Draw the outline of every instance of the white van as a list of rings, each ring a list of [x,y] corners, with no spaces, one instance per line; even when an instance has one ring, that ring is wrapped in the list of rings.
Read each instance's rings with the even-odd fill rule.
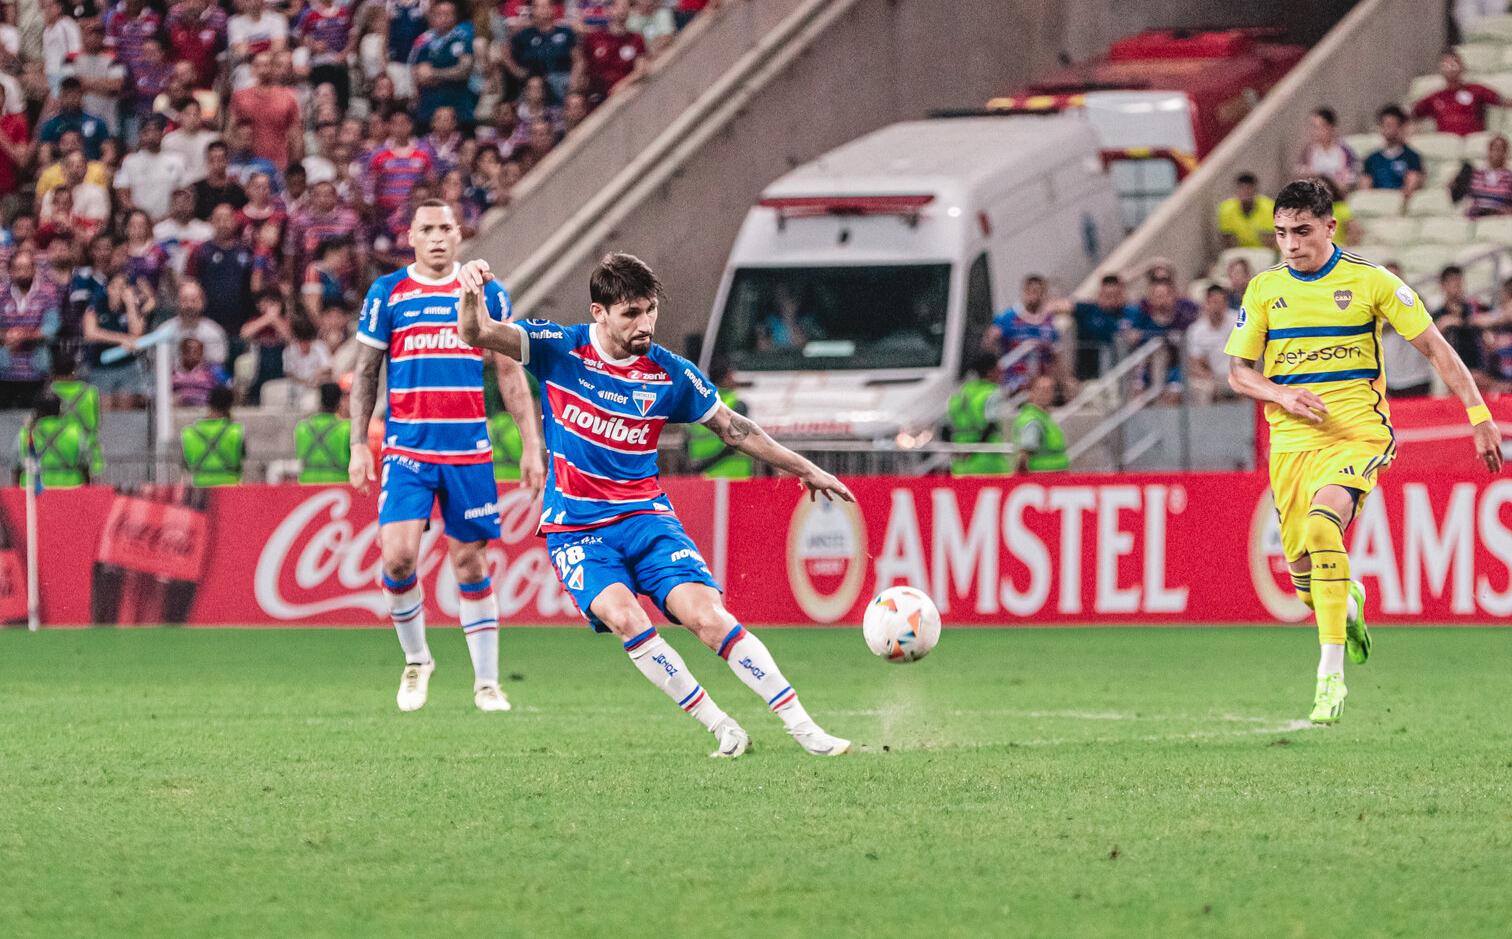
[[[705,369],[717,358],[733,364],[753,417],[776,436],[879,439],[938,427],[990,320],[1016,300],[1023,276],[1038,272],[1062,290],[1082,280],[1122,237],[1118,200],[1100,160],[1098,139],[1083,117],[1072,115],[945,118],[896,124],[866,135],[791,172],[770,185],[743,223],[723,276],[700,360]]]

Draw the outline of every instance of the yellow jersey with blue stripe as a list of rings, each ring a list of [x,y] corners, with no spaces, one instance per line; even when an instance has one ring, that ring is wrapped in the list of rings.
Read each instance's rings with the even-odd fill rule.
[[[1321,397],[1329,411],[1320,425],[1311,423],[1272,403],[1266,406],[1273,452],[1295,452],[1324,448],[1344,441],[1377,446],[1389,457],[1395,446],[1386,397],[1381,338],[1382,324],[1388,321],[1402,337],[1411,341],[1432,324],[1419,296],[1396,275],[1360,257],[1335,247],[1332,258],[1316,272],[1302,275],[1283,264],[1261,272],[1250,281],[1225,353],[1256,362],[1263,374],[1278,384],[1305,386]]]

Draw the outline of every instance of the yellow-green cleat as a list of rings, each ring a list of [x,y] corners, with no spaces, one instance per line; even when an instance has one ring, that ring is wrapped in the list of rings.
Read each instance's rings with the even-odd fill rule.
[[[1350,662],[1356,664],[1363,664],[1368,660],[1371,649],[1371,637],[1365,619],[1366,590],[1360,581],[1351,581],[1350,590],[1350,597],[1354,602],[1356,610],[1355,615],[1346,620],[1346,653]]]
[[[1309,719],[1313,724],[1332,724],[1337,722],[1342,714],[1345,699],[1348,693],[1341,674],[1332,674],[1325,676],[1320,676],[1317,680],[1314,708]]]

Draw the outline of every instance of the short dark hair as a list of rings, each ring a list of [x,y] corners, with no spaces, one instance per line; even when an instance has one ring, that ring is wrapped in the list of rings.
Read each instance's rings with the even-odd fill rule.
[[[1388,117],[1394,118],[1400,122],[1405,124],[1408,119],[1406,112],[1398,105],[1393,103],[1382,107],[1377,113],[1377,120],[1378,122]]]
[[[1337,126],[1338,120],[1336,112],[1332,109],[1327,107],[1321,107],[1313,110],[1312,115],[1318,117],[1331,126]]]
[[[638,258],[627,253],[613,252],[603,258],[593,272],[590,279],[590,297],[593,303],[608,308],[619,303],[640,299],[656,298],[663,295],[662,285],[650,267]]]
[[[229,152],[229,147],[227,143],[220,139],[216,139],[208,144],[206,148],[206,153],[217,150],[225,152]]]
[[[426,198],[417,204],[414,208],[414,212],[411,217],[412,224],[415,215],[417,215],[419,210],[426,208],[442,208],[451,210],[451,205],[444,200],[437,198]]]
[[[334,413],[338,409],[342,393],[339,383],[326,382],[319,385],[320,407],[322,411]]]
[[[1123,286],[1122,278],[1117,273],[1111,273],[1103,276],[1100,282],[1100,286],[1107,286],[1112,285],[1119,286]]]
[[[1439,276],[1440,282],[1452,276],[1463,276],[1463,269],[1458,265],[1448,265],[1442,269]]]
[[[1042,275],[1035,273],[1031,273],[1024,278],[1024,284],[1037,283],[1043,285],[1047,283],[1046,278]]]
[[[406,107],[396,105],[389,108],[384,115],[384,120],[390,120],[397,116],[403,116],[410,119],[413,124],[415,121],[415,117]]]
[[[300,341],[312,341],[317,338],[318,332],[314,323],[307,316],[298,316],[292,320],[290,326],[292,337]]]
[[[1452,57],[1463,64],[1463,59],[1458,50],[1451,46],[1444,48],[1440,54],[1440,58],[1448,57]]]
[[[214,411],[229,412],[235,400],[235,394],[232,388],[226,385],[218,385],[210,390],[207,403],[209,408]]]
[[[83,89],[82,81],[77,76],[69,76],[62,79],[59,86],[60,92],[78,92],[82,93]]]
[[[710,379],[716,384],[722,384],[733,372],[733,365],[727,357],[720,356],[714,358],[711,362],[707,374]]]
[[[350,247],[354,244],[353,239],[348,235],[337,235],[324,238],[319,242],[315,252],[316,260],[324,260],[331,252]]]
[[[1206,290],[1205,295],[1209,297],[1216,293],[1227,296],[1227,290],[1219,284],[1211,284]]]
[[[973,355],[968,364],[969,370],[981,378],[985,378],[996,368],[999,356],[993,352],[979,349]]]
[[[1236,176],[1235,181],[1235,185],[1241,185],[1258,186],[1258,178],[1254,173],[1246,171],[1241,173]]]
[[[1284,187],[1276,197],[1274,211],[1278,214],[1283,211],[1308,212],[1321,219],[1331,218],[1333,213],[1334,192],[1323,178],[1308,178],[1293,181]]]

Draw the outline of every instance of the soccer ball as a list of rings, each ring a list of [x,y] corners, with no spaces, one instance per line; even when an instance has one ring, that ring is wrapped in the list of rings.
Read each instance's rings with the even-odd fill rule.
[[[912,586],[894,586],[884,590],[869,603],[863,616],[863,636],[872,653],[894,663],[906,663],[921,659],[931,651],[938,642],[941,626],[938,609],[928,595]]]

